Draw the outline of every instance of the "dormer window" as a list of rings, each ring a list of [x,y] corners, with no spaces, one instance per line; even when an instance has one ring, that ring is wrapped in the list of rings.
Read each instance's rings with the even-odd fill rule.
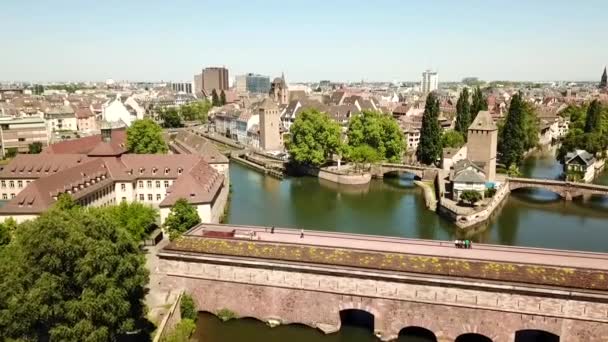
[[[157,168],[155,167],[152,168],[152,173],[155,174],[156,174],[157,170]]]
[[[140,174],[143,174],[144,170],[144,168],[140,168],[139,171]]]
[[[170,169],[169,168],[165,168],[165,175],[168,174]]]
[[[181,175],[183,171],[183,169],[182,168],[178,168],[178,175]]]

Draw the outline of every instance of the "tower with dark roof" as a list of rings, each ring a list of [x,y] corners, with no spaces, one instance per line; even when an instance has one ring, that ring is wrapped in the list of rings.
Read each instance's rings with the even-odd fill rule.
[[[607,89],[608,87],[608,76],[606,67],[605,66],[601,79],[599,87],[603,89]]]
[[[288,104],[289,100],[289,92],[287,84],[285,78],[284,73],[279,77],[275,78],[271,84],[271,86],[269,94],[272,99],[279,104],[284,105]]]
[[[496,172],[496,158],[497,152],[498,130],[496,124],[488,111],[480,111],[468,129],[467,150],[467,158],[478,166],[483,169],[486,175],[486,180],[492,182],[495,180]]]

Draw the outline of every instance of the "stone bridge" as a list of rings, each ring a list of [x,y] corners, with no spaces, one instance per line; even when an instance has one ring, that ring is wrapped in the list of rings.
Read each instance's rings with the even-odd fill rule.
[[[413,174],[419,179],[425,178],[432,177],[440,170],[436,168],[414,165],[391,163],[381,163],[383,164],[373,165],[371,171],[373,177],[378,178],[383,178],[385,174],[392,172],[407,173]]]
[[[584,183],[554,180],[525,178],[507,178],[510,191],[522,188],[544,189],[556,193],[566,200],[571,200],[576,197],[580,196],[601,195],[608,196],[608,186]]]
[[[485,245],[475,245],[473,249],[457,249],[449,242],[406,239],[350,234],[305,231],[303,237],[299,230],[262,227],[228,226],[203,224],[190,230],[181,240],[174,241],[159,252],[158,272],[163,275],[158,285],[167,289],[184,290],[192,294],[200,310],[215,313],[222,309],[229,309],[241,317],[252,317],[263,321],[276,320],[284,324],[299,323],[330,333],[340,330],[345,312],[358,312],[370,317],[368,326],[382,341],[389,341],[409,332],[422,333],[441,342],[492,341],[498,342],[555,341],[608,341],[608,254]]]

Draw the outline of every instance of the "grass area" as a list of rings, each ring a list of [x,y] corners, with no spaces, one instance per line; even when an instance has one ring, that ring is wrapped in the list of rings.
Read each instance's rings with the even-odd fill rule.
[[[310,246],[304,246],[266,242],[192,237],[181,237],[170,244],[166,249],[178,251],[280,260],[384,270],[487,279],[491,280],[559,286],[586,289],[608,290],[608,276],[603,272],[593,270],[546,266],[472,260],[443,257],[430,257],[417,255]]]

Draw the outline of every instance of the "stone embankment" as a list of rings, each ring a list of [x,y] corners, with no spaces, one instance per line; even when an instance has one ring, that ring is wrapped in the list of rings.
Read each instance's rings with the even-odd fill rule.
[[[371,173],[365,172],[357,172],[351,169],[347,166],[345,166],[340,169],[334,166],[330,167],[326,167],[320,169],[317,176],[322,179],[339,184],[350,185],[364,185],[370,182],[372,177]]]
[[[492,217],[492,215],[495,211],[499,207],[510,192],[509,187],[507,182],[504,182],[492,198],[490,202],[485,206],[471,210],[471,208],[464,208],[457,205],[451,201],[441,200],[438,209],[438,213],[452,221],[459,229],[474,227],[485,222]]]
[[[425,200],[426,206],[429,210],[435,211],[437,208],[437,200],[435,196],[435,193],[432,182],[431,184],[423,181],[419,181],[415,180],[413,183],[422,188]]]

